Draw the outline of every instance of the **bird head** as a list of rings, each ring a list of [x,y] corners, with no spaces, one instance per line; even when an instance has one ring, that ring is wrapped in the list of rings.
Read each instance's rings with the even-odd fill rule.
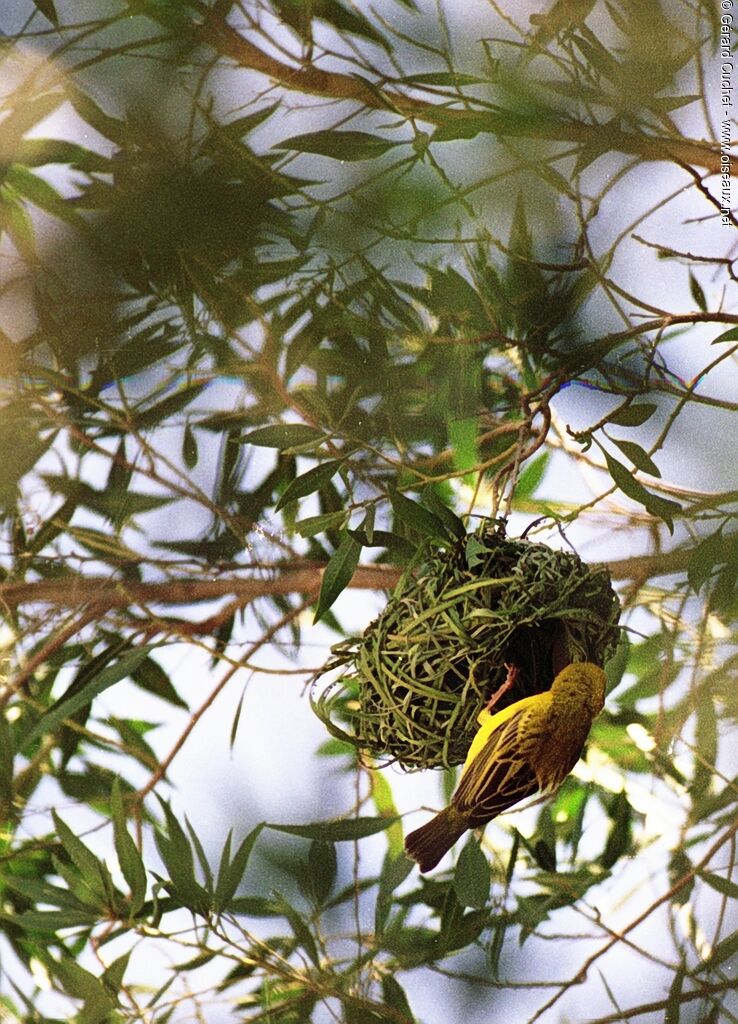
[[[553,681],[551,690],[560,699],[570,699],[589,709],[591,717],[595,717],[603,707],[604,703],[607,678],[602,668],[590,662],[576,662],[570,664],[560,671]]]

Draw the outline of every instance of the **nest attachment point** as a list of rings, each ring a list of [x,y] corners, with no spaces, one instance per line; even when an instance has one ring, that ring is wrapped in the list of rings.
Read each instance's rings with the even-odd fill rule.
[[[506,678],[508,663],[520,668],[516,683],[494,709],[549,688],[557,672],[568,662],[586,660],[602,666],[617,646],[620,605],[606,570],[587,566],[573,552],[554,550],[543,544],[507,538],[500,521],[484,520],[478,530],[446,546],[427,545],[417,571],[406,571],[384,609],[360,637],[338,644],[323,672],[342,670],[341,677],[313,701],[315,710],[332,732],[376,758],[396,762],[408,769],[453,766],[462,763],[477,728],[478,713]]]

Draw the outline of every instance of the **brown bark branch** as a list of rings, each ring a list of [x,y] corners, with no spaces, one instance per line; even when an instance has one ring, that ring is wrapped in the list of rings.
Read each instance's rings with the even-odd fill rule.
[[[59,607],[98,606],[101,612],[134,604],[183,605],[234,597],[242,606],[260,597],[293,593],[309,594],[319,589],[325,565],[307,562],[296,567],[282,570],[275,565],[275,575],[261,579],[233,577],[215,579],[180,579],[171,581],[151,582],[111,580],[104,577],[81,577],[33,582],[0,584],[0,606],[15,610],[22,605],[45,604]],[[603,563],[614,580],[630,580],[641,583],[652,577],[684,572],[693,552],[687,548],[678,548],[661,554],[639,556]],[[388,590],[395,586],[402,572],[400,567],[384,564],[358,566],[349,586],[355,589]]]
[[[591,1024],[616,1024],[621,1021],[632,1021],[634,1017],[648,1015],[669,1010],[672,1003],[671,997],[630,1007],[592,1020]],[[709,983],[698,980],[699,988],[680,993],[675,998],[680,1007],[692,1001],[705,999],[711,995],[735,991],[735,981],[732,977],[721,982]]]
[[[392,110],[404,116],[439,125],[456,121],[463,132],[464,123],[478,125],[485,112],[450,108],[445,104],[429,102],[343,73],[323,70],[308,63],[297,68],[270,55],[242,36],[229,24],[202,7],[203,22],[199,28],[200,39],[222,56],[230,58],[240,66],[260,73],[289,89],[339,100],[352,100],[372,109]],[[719,148],[706,142],[680,138],[661,137],[626,131],[611,124],[591,124],[573,119],[559,119],[543,122],[532,118],[527,125],[516,120],[514,124],[507,123],[504,115],[489,110],[490,132],[495,135],[523,136],[603,148],[603,152],[616,151],[637,156],[649,161],[670,161],[703,168],[713,175],[722,171]],[[730,174],[738,176],[738,156],[730,155]]]
[[[152,583],[108,579],[104,577],[81,577],[33,582],[0,584],[0,606],[11,609],[30,604],[49,604],[59,607],[74,607],[82,605],[98,605],[102,611],[134,604],[182,605],[236,596],[244,605],[259,597],[281,594],[313,592],[320,585],[325,564],[305,563],[295,568],[280,571],[275,565],[275,575],[261,579],[231,577],[215,579],[182,579]],[[399,578],[401,569],[388,565],[364,565],[357,570],[349,586],[360,589],[387,589],[393,587]]]

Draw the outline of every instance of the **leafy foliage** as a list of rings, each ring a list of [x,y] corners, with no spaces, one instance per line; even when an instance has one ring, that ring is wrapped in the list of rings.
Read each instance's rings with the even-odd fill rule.
[[[537,1001],[531,1019],[558,1012],[605,1021],[664,1011],[665,1019],[734,1019],[736,783],[730,733],[738,712],[734,640],[738,601],[734,436],[736,327],[733,216],[719,201],[720,150],[706,88],[722,35],[713,5],[675,0],[550,1],[524,22],[515,4],[482,5],[484,34],[451,6],[404,0],[378,8],[335,0],[130,0],[117,6],[22,0],[0,14],[2,82],[0,417],[0,768],[1,1012],[5,1020],[169,1021],[184,1002],[229,1000],[233,1020],[322,1021],[327,1010],[345,1022],[431,1019],[424,983],[434,971],[482,1000],[522,984]],[[292,822],[231,823],[215,856],[177,781],[178,760],[211,704],[248,674],[312,676],[311,650],[345,635],[352,589],[386,590],[411,574],[424,539],[463,537],[476,516],[493,514],[553,544],[573,543],[610,566],[627,610],[622,643],[608,666],[611,697],[591,733],[587,758],[551,801],[469,838],[451,866],[420,880],[402,853],[403,815],[420,803],[408,780],[360,761],[351,746],[329,737],[319,750],[323,806],[353,778],[342,814],[296,807]],[[642,1007],[609,980],[615,955],[619,978],[646,962],[655,982]],[[151,948],[173,953],[156,990],[139,970]],[[644,920],[659,925],[663,948],[651,952],[635,930]],[[233,748],[242,724],[242,695],[229,728]],[[197,689],[185,677],[202,655]]]

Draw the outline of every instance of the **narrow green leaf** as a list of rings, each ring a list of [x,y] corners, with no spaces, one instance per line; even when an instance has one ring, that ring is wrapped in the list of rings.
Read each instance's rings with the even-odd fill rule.
[[[611,869],[620,858],[629,852],[631,843],[632,825],[632,809],[624,791],[614,795],[609,802],[608,813],[611,823],[604,849],[599,859],[600,865],[607,870]]]
[[[545,872],[555,873],[557,869],[557,858],[555,844],[541,838],[529,841],[526,837],[521,834],[520,839],[523,845],[539,868]]]
[[[488,862],[481,850],[478,842],[474,836],[470,836],[459,854],[453,880],[453,885],[459,902],[464,906],[480,909],[486,905],[489,895],[491,880],[490,867]]]
[[[409,1023],[415,1021],[406,993],[394,976],[386,974],[382,976],[381,983],[383,997],[387,1005],[405,1017]]]
[[[623,493],[635,501],[645,506],[648,512],[656,517],[662,519],[671,533],[673,533],[673,515],[682,512],[681,506],[676,502],[654,494],[642,486],[633,476],[626,466],[618,461],[603,449],[607,467],[613,480]]]
[[[111,716],[105,720],[119,735],[125,747],[126,752],[136,759],[149,771],[158,767],[159,761],[151,746],[145,739],[145,734],[152,729],[157,727],[155,723],[147,723],[132,719],[121,719]]]
[[[160,805],[164,811],[166,824],[166,834],[157,829],[157,838],[161,840],[160,851],[166,867],[170,870],[170,859],[174,864],[175,873],[189,881],[194,882],[194,856],[185,832],[173,813],[168,802],[158,797]],[[169,856],[172,851],[174,856]]]
[[[661,474],[658,468],[646,451],[639,445],[631,441],[621,440],[609,438],[626,456],[633,464],[636,468],[653,476],[660,478]]]
[[[199,419],[197,423],[198,428],[221,434],[249,427],[254,427],[256,418],[254,412],[250,410],[235,409],[230,411],[217,412]]]
[[[687,578],[690,585],[697,593],[719,564],[720,565],[726,563],[728,556],[728,547],[721,528],[698,543],[691,554],[687,568]]]
[[[57,834],[64,850],[79,873],[84,884],[102,910],[111,906],[114,890],[112,878],[107,868],[58,815],[52,808],[52,816]]]
[[[392,894],[412,872],[415,866],[414,862],[402,852],[396,853],[389,851],[384,859],[379,881],[379,885],[375,907],[375,932],[378,937],[383,934],[393,903]]]
[[[220,955],[215,950],[207,950],[183,962],[172,965],[170,969],[179,974],[186,971],[188,972],[196,970],[210,963]]]
[[[32,218],[28,209],[18,201],[13,201],[7,196],[3,204],[4,228],[9,238],[13,243],[26,264],[38,260],[36,238]],[[3,352],[12,352],[12,344],[4,337],[2,344]]]
[[[159,802],[165,814],[167,835],[157,828],[155,835],[156,844],[175,890],[183,905],[194,911],[204,910],[210,901],[207,891],[195,880],[193,851],[185,832],[173,813],[169,804],[159,797]]]
[[[40,932],[52,934],[57,934],[61,928],[88,928],[96,924],[101,918],[100,911],[92,909],[85,910],[63,909],[48,911],[25,911],[20,914],[16,912],[9,914],[0,911],[0,918],[30,932]]]
[[[218,893],[222,891],[224,884],[224,880],[228,873],[231,862],[231,851],[233,831],[231,827],[228,832],[222,849],[218,868],[216,876],[216,887],[213,902],[213,908],[216,913],[222,909],[223,901]]]
[[[295,478],[286,488],[275,507],[276,512],[286,504],[317,491],[334,476],[343,464],[343,460],[331,460],[313,467],[305,473]]]
[[[714,781],[715,774],[712,766],[717,765],[718,749],[718,718],[714,701],[709,699],[699,701],[697,707],[694,744],[699,753],[689,787],[689,795],[694,805],[703,797],[706,796]]]
[[[651,97],[648,101],[648,106],[659,113],[663,114],[697,101],[701,98],[700,94],[689,94],[691,95],[658,97]]]
[[[132,680],[135,684],[149,693],[158,697],[177,707],[187,710],[189,705],[180,697],[173,685],[169,676],[159,663],[150,657],[146,657],[130,674]]]
[[[738,326],[733,328],[732,328],[720,335],[711,342],[712,345],[725,342],[738,340]]]
[[[467,537],[465,545],[465,556],[467,565],[469,569],[474,569],[480,564],[484,563],[489,557],[489,551],[479,538],[472,534]]]
[[[306,424],[277,424],[256,429],[240,436],[240,442],[251,444],[262,447],[271,447],[283,450],[298,446],[303,446],[313,443],[315,447],[327,439],[324,432]]]
[[[442,270],[428,265],[430,293],[426,300],[430,311],[443,322],[451,321],[458,324],[465,332],[474,333],[489,329],[489,318],[483,302],[476,288],[468,279],[453,268]],[[437,381],[445,398],[440,408],[447,407],[447,421],[452,417],[459,419],[473,418],[481,405],[481,364],[477,355],[467,346],[449,348],[443,369],[446,379]]]
[[[99,886],[96,890],[84,878],[75,865],[52,853],[52,863],[56,873],[64,882],[80,906],[100,917],[107,914],[107,902],[101,894]]]
[[[264,827],[264,823],[259,823],[241,842],[231,861],[228,860],[230,849],[230,833],[221,859],[213,902],[214,912],[220,913],[227,909],[242,881],[251,852],[258,837]]]
[[[106,967],[100,979],[105,987],[114,998],[117,998],[121,988],[123,980],[131,955],[131,950],[118,957]]]
[[[131,916],[135,916],[145,902],[147,880],[144,864],[140,853],[133,839],[128,832],[119,782],[116,778],[111,793],[111,809],[114,831],[114,844],[118,862],[131,894],[130,909]]]
[[[185,814],[185,823],[192,847],[196,855],[204,881],[204,886],[208,893],[212,896],[214,882],[212,872],[201,841],[188,818]]]
[[[329,560],[324,571],[319,597],[313,622],[317,622],[324,615],[351,580],[358,564],[361,551],[361,546],[350,533],[341,530],[342,536],[338,547]]]
[[[246,896],[242,897],[235,897],[230,901],[229,908],[232,913],[251,917],[266,918],[278,916],[279,912],[271,900],[263,897],[251,896]]]
[[[320,6],[314,8],[315,14],[341,33],[351,33],[370,40],[383,47],[389,52],[393,49],[386,38],[378,31],[376,24],[361,13],[354,5],[340,3],[336,0],[322,0]],[[287,5],[283,3],[280,5],[283,12]],[[381,90],[375,86],[375,87],[381,98]]]
[[[614,56],[600,41],[598,37],[589,32],[584,35],[573,34],[572,38],[575,44],[583,54],[585,61],[607,78],[615,81],[620,71],[620,64]],[[554,19],[561,16],[557,9],[557,4],[549,13],[554,15]],[[566,2],[563,6],[565,12],[571,5]]]
[[[233,717],[229,734],[229,748],[232,752],[238,732],[246,691],[246,686],[244,686],[241,692]]]
[[[97,489],[73,479],[46,474],[39,474],[51,490],[75,501],[117,524],[121,524],[141,513],[158,510],[175,500],[174,496],[153,495],[133,491],[113,460],[107,483],[103,489]],[[73,527],[74,534],[82,543],[87,542],[101,550],[112,554],[116,550],[124,557],[134,555],[131,549],[127,548],[117,541],[117,549],[114,545],[115,540],[107,535]]]
[[[486,957],[492,977],[497,980],[500,974],[499,969],[502,950],[505,944],[505,938],[508,929],[507,922],[502,918],[498,918],[491,932],[486,949]]]
[[[111,171],[110,158],[71,141],[53,138],[24,139],[16,154],[16,162],[28,167],[52,164],[68,164],[82,171],[104,173]]]
[[[133,414],[134,421],[138,430],[146,430],[158,426],[161,422],[178,413],[193,401],[208,385],[208,381],[195,381],[180,388],[172,394],[144,410],[136,409]]]
[[[624,630],[620,635],[616,649],[614,653],[607,661],[604,667],[607,678],[607,692],[609,693],[619,685],[622,679],[627,667],[631,649],[631,643],[627,634]]]
[[[55,960],[49,953],[45,951],[37,951],[37,954],[51,974],[58,979],[66,993],[75,998],[84,1000],[85,1005],[85,1020],[90,1019],[86,1016],[86,1011],[95,1009],[109,1013],[115,1007],[113,1002],[99,979],[71,959],[66,957],[61,960]],[[104,1019],[96,1016],[97,1021]]]
[[[232,138],[241,139],[267,120],[275,111],[278,108],[279,104],[275,102],[264,107],[250,114],[235,119],[221,125],[217,125],[218,132],[222,132]]]
[[[738,931],[735,931],[717,944],[713,949],[711,955],[704,961],[695,968],[695,972],[699,972],[707,970],[714,971],[719,965],[732,958],[738,953]]]
[[[470,472],[478,461],[477,443],[478,427],[477,417],[458,418],[450,415],[447,419],[447,429],[449,441],[453,454],[454,467],[464,474],[464,481],[468,484],[474,481]]]
[[[374,546],[375,523],[376,515],[376,505],[372,504],[366,510],[364,518],[358,528],[365,540],[365,546],[369,547]]]
[[[314,902],[318,908],[324,905],[333,890],[337,874],[337,859],[335,845],[322,839],[312,840],[308,854],[309,890]]]
[[[104,691],[123,679],[131,675],[156,645],[148,645],[127,654],[113,664],[104,669],[93,678],[78,692],[68,698],[63,697],[50,708],[23,739],[22,746],[27,747],[43,735],[51,731],[61,722],[89,704]]]
[[[733,554],[717,572],[711,589],[710,602],[713,610],[719,614],[735,607],[735,601],[738,590],[738,562]]]
[[[626,405],[621,407],[608,415],[608,422],[620,426],[639,426],[646,422],[657,410],[657,404],[643,402],[643,403]]]
[[[267,823],[265,827],[281,832],[310,839],[321,839],[328,842],[336,842],[357,840],[383,831],[398,819],[391,817],[362,817],[356,818],[317,822],[304,825],[288,825],[272,823]]]
[[[396,822],[387,831],[387,852],[390,857],[396,857],[404,854],[404,836],[402,824],[400,820],[391,787],[386,774],[375,770],[371,774],[371,798],[378,816],[397,818]]]
[[[290,903],[280,894],[276,892],[273,902],[275,907],[287,920],[297,940],[315,966],[320,966],[320,959],[316,943],[308,923]]]
[[[693,273],[690,270],[689,275],[689,281],[690,293],[695,303],[702,312],[707,312],[707,301],[703,290],[699,282]]]
[[[339,0],[322,0],[319,4],[306,6],[301,2],[297,3],[293,0],[274,0],[273,6],[283,20],[307,43],[312,43],[313,33],[313,19],[324,21],[340,33],[350,33],[358,35],[380,45],[389,50],[390,46],[385,38],[377,30],[374,24],[352,6],[342,4]]]
[[[644,503],[648,511],[654,516],[663,520],[670,532],[673,533],[673,516],[682,513],[682,507],[678,502],[663,498],[660,496],[647,491],[648,501]]]
[[[463,521],[445,502],[433,486],[428,486],[423,490],[422,497],[423,503],[444,525],[449,536],[460,539],[466,536],[466,529]]]
[[[50,21],[55,27],[59,27],[59,18],[55,7],[54,0],[33,0],[34,5],[40,13]]]
[[[5,171],[5,179],[8,185],[15,189],[29,202],[53,216],[77,226],[79,222],[79,217],[70,200],[64,199],[56,189],[42,178],[19,164],[13,164]]]
[[[82,903],[69,889],[53,885],[42,879],[4,874],[2,880],[2,884],[13,892],[17,892],[28,900],[37,903],[41,903],[67,910],[81,911],[89,915],[90,909],[88,904]]]
[[[680,1020],[680,1013],[682,1002],[681,998],[684,980],[686,974],[684,965],[682,964],[675,973],[670,987],[664,1014],[664,1024],[679,1024]]]
[[[417,548],[406,539],[390,532],[374,529],[372,533],[371,541],[364,531],[360,529],[355,530],[351,529],[347,531],[364,547],[382,547],[397,555],[398,560],[406,561],[417,552]]]
[[[90,552],[104,560],[116,565],[124,564],[135,565],[140,561],[141,556],[135,551],[122,542],[120,538],[112,536],[109,532],[74,525],[67,528],[68,535],[78,542]]]
[[[438,127],[433,131],[432,142],[442,142],[473,138],[480,133],[495,133],[501,130],[506,133],[513,127],[514,122],[518,119],[515,113],[505,110],[498,112],[465,112],[463,116],[459,116],[461,112],[457,110],[445,111],[439,108],[438,119]]]
[[[307,537],[312,537],[329,529],[335,528],[339,528],[344,525],[348,514],[345,510],[338,510],[330,513],[308,517],[295,523],[295,530],[300,536]]]
[[[13,731],[4,714],[0,713],[0,802],[9,808],[14,795],[14,740]]]
[[[198,459],[198,447],[196,438],[193,430],[189,422],[187,422],[184,429],[182,447],[182,456],[184,463],[188,469],[193,469],[197,465]]]
[[[528,464],[520,475],[515,486],[514,498],[518,500],[525,500],[533,497],[537,488],[544,476],[551,457],[551,452],[545,451]]]
[[[409,498],[399,491],[392,489],[389,495],[393,510],[397,518],[417,532],[435,539],[447,539],[447,533],[440,518],[417,502]]]
[[[505,873],[505,882],[508,887],[512,880],[520,849],[521,836],[517,829],[513,830],[512,842]]]
[[[401,81],[413,85],[426,85],[453,86],[483,84],[487,83],[488,79],[481,78],[473,75],[448,71],[434,72],[416,74],[404,77]]]
[[[388,150],[403,144],[358,131],[323,130],[293,136],[273,146],[276,149],[312,153],[344,161],[360,161],[379,157]]]
[[[724,877],[703,871],[698,871],[698,877],[713,889],[719,893],[733,899],[738,899],[738,884]]]
[[[347,742],[336,738],[330,738],[320,745],[315,752],[318,757],[343,757],[356,754],[356,749],[353,744]]]

